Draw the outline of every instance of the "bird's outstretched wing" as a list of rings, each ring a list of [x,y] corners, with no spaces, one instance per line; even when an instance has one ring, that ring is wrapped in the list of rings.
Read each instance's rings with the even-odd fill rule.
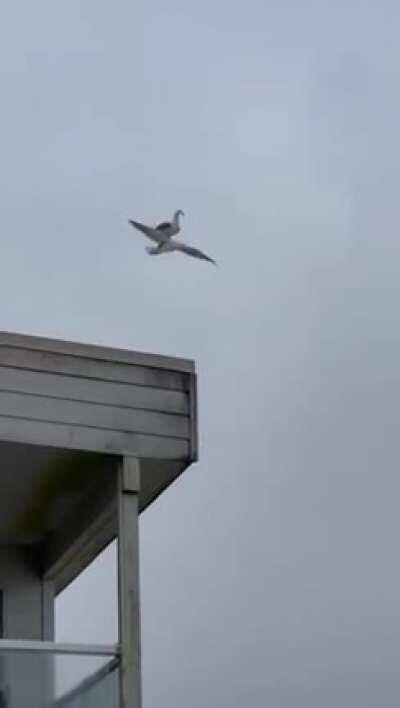
[[[157,229],[150,227],[139,222],[133,220],[129,220],[129,223],[135,228],[140,231],[149,238],[153,241],[159,244],[164,243],[167,239],[163,233]]]
[[[176,243],[175,249],[184,253],[190,256],[210,262],[217,265],[214,259],[211,258],[201,251],[200,250],[182,243]]]

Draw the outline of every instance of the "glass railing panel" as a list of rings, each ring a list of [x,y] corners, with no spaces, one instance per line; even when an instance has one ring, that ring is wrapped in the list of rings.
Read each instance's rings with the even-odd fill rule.
[[[32,649],[31,643],[26,643],[26,649],[23,642],[19,642],[11,649],[5,648],[4,643],[0,642],[0,708],[119,708],[119,674],[117,657],[112,655],[112,651],[98,655],[93,650],[85,655],[85,648],[80,649],[75,647],[73,651],[61,651],[59,645],[46,644],[46,651],[42,651],[46,643],[37,643],[37,650]]]

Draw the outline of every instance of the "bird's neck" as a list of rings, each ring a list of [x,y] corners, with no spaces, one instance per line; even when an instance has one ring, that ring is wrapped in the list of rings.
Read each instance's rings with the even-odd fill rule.
[[[174,226],[179,229],[180,227],[180,217],[181,215],[179,211],[178,211],[176,212],[175,213],[173,219]]]

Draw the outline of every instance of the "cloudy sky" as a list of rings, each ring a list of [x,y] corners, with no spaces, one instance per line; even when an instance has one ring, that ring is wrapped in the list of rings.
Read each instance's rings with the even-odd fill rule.
[[[400,9],[394,0],[371,3],[360,0],[193,0],[82,1],[14,0],[0,10],[0,169],[2,257],[0,263],[0,329],[44,335],[195,358],[199,373],[201,459],[144,514],[141,521],[144,708],[231,708],[275,706],[281,708],[387,708],[399,704],[400,600],[399,540],[400,374],[399,118]],[[58,601],[57,638],[106,642],[115,639],[115,556],[113,547]],[[175,254],[157,259],[146,256],[143,237],[131,230],[126,220],[160,221],[178,208],[185,209],[185,238],[217,259],[219,268]]]

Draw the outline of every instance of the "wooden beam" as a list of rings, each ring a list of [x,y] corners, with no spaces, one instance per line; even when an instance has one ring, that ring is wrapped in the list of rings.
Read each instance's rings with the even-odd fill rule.
[[[189,381],[189,411],[190,419],[189,417],[190,425],[190,462],[197,462],[199,455],[198,428],[198,406],[197,383],[197,374],[194,372]]]
[[[52,581],[43,580],[42,585],[42,640],[47,641],[54,641],[55,635],[54,590],[54,585]]]
[[[140,603],[139,580],[139,527],[138,523],[139,513],[140,464],[137,458],[124,457],[120,467],[118,497],[118,577],[119,599],[119,641],[121,649],[120,691],[121,708],[141,708],[141,660],[140,637]]]
[[[103,453],[111,455],[130,454],[142,457],[178,460],[187,460],[189,453],[189,440],[178,438],[93,428],[87,426],[58,423],[36,420],[3,416],[0,413],[0,440],[8,442],[14,442],[56,447],[64,449],[80,450]]]
[[[97,359],[101,361],[109,361],[152,368],[191,373],[194,369],[194,364],[192,360],[149,353],[107,347],[90,344],[79,343],[28,335],[6,332],[0,332],[0,347],[12,347],[16,349],[20,349],[50,353],[60,353],[65,355],[90,359]]]
[[[117,531],[117,502],[116,498],[117,476],[111,468],[108,480],[104,481],[104,476],[100,474],[98,488],[85,497],[83,501],[66,520],[62,527],[51,534],[45,542],[42,551],[42,572],[44,581],[53,581],[55,595],[60,592],[93,561],[102,550],[115,538]]]

